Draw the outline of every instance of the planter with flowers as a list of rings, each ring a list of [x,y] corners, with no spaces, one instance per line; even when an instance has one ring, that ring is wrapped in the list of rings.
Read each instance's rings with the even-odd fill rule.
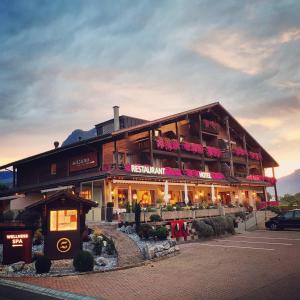
[[[218,148],[210,146],[206,146],[205,151],[206,156],[212,158],[221,158],[222,156],[222,151]]]
[[[206,131],[210,132],[215,133],[217,134],[220,130],[220,126],[217,122],[205,119],[203,119],[202,124],[203,122],[204,131]]]

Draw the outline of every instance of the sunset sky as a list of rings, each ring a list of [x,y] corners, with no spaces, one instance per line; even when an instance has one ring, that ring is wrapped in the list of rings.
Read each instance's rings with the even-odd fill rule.
[[[90,130],[95,124],[112,117],[112,105],[119,105],[121,113],[146,119],[153,119],[218,101],[228,109],[279,163],[280,167],[276,170],[278,177],[288,174],[300,167],[300,1],[174,1],[73,1],[2,1],[0,5],[0,165],[51,149],[55,140],[62,142],[74,129]]]

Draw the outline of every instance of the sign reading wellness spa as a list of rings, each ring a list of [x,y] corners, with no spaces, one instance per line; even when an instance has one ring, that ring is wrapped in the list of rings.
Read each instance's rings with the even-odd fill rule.
[[[224,177],[223,173],[204,172],[197,170],[187,170],[181,171],[183,170],[167,167],[158,167],[143,165],[142,165],[129,164],[125,166],[125,171],[138,174],[156,175],[175,176],[184,176],[182,175],[197,177],[204,179],[223,179]]]

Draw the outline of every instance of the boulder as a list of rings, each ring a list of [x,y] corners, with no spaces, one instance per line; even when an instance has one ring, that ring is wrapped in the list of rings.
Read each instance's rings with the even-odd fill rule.
[[[10,271],[8,272],[17,272],[23,270],[24,266],[25,266],[25,262],[24,261],[21,261],[14,263],[10,265],[8,270]]]
[[[102,266],[102,267],[107,265],[109,262],[106,258],[102,257],[99,257],[95,259],[95,264],[98,266]]]
[[[125,232],[128,234],[133,234],[135,231],[133,227],[129,225],[125,228]]]
[[[122,232],[125,232],[126,230],[126,228],[123,224],[123,226],[118,229]]]
[[[170,245],[169,241],[167,241],[162,244],[162,245],[165,250],[166,250],[170,249],[171,245]]]

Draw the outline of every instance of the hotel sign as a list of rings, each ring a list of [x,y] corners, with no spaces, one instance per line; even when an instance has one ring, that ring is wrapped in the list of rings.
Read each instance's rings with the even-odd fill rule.
[[[218,179],[223,179],[225,178],[223,174],[222,173],[208,172],[203,172],[203,171],[187,169],[188,170],[182,170],[174,168],[166,167],[158,167],[143,165],[142,165],[129,164],[125,166],[125,171],[127,172],[139,174],[152,175],[176,176],[180,176],[197,177],[203,179],[211,179],[209,180]]]
[[[32,259],[32,234],[31,230],[22,230],[18,231],[3,231],[3,264],[9,264],[14,263],[20,261],[24,261],[27,263],[31,263]]]
[[[97,154],[97,152],[91,152],[86,154],[78,156],[75,157],[70,159],[69,166],[70,172],[74,172],[91,168],[97,167],[98,163]]]

